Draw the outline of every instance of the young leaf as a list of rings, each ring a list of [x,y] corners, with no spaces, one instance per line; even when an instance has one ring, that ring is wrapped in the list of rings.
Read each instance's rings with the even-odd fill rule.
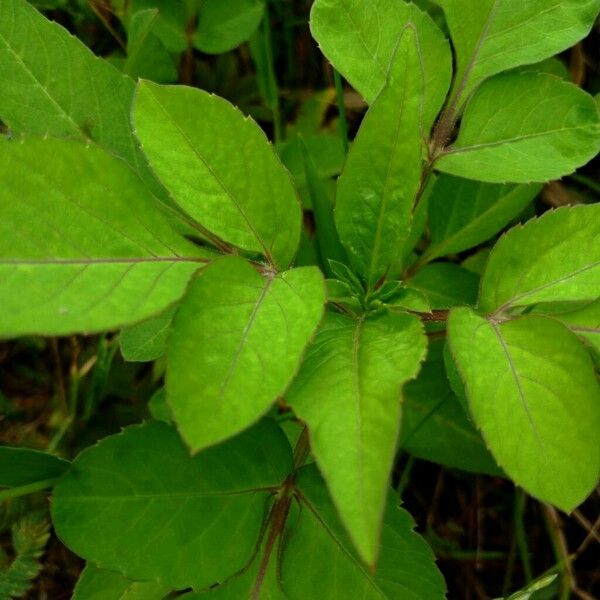
[[[356,270],[371,288],[386,273],[392,263],[399,260],[402,244],[409,235],[413,204],[421,181],[422,141],[421,120],[423,80],[415,29],[409,26],[403,32],[389,70],[388,83],[367,112],[352,146],[337,186],[335,220],[341,239]]]
[[[444,580],[435,565],[433,554],[422,538],[413,531],[414,523],[409,514],[398,506],[398,501],[391,493],[387,497],[387,504],[383,517],[381,551],[376,570],[371,572],[362,565],[339,519],[316,467],[312,465],[302,469],[296,478],[296,486],[299,491],[302,507],[295,526],[290,531],[290,541],[283,556],[281,568],[282,586],[289,600],[303,600],[317,596],[323,600],[338,600],[342,598],[360,598],[366,600],[442,600],[445,596]],[[300,569],[299,565],[311,565]],[[312,560],[307,563],[307,554]]]
[[[453,263],[445,262],[440,262],[428,265],[421,269],[411,278],[406,282],[406,286],[425,295],[429,301],[432,309],[445,309],[459,305],[475,305],[477,298],[479,279],[475,274]]]
[[[75,552],[100,567],[117,571],[134,580],[157,580],[173,589],[192,587],[203,588],[225,579],[244,567],[253,552],[268,505],[269,492],[286,478],[292,467],[291,449],[284,435],[272,420],[266,420],[232,440],[192,457],[173,428],[163,423],[155,422],[126,428],[122,433],[104,439],[78,456],[69,471],[55,488],[52,506],[52,518],[57,535]]]
[[[479,316],[466,307],[452,310],[448,323],[449,344],[464,383],[471,412],[497,462],[515,482],[535,497],[553,504],[566,511],[571,511],[595,488],[600,474],[600,448],[597,442],[597,432],[600,427],[600,390],[591,359],[574,334],[556,320],[538,316],[529,316],[501,322]],[[568,402],[564,401],[568,389]]]
[[[590,32],[600,8],[600,0],[478,0],[466,6],[464,0],[439,0],[446,16],[457,58],[455,93],[464,101],[485,78],[520,65],[535,63],[554,55],[572,46]]]
[[[437,169],[457,176],[495,183],[513,182],[518,183],[541,182],[557,178],[570,173],[590,160],[600,151],[600,114],[592,96],[574,85],[547,74],[527,72],[502,74],[484,83],[475,94],[467,106],[457,140],[435,164]]]
[[[228,0],[224,2],[220,0],[205,0],[201,6],[198,18],[198,27],[194,36],[194,46],[203,52],[210,54],[218,54],[232,50],[243,42],[248,40],[258,27],[264,15],[264,0]]]
[[[177,307],[172,305],[159,314],[149,319],[133,325],[123,328],[119,337],[119,343],[122,355],[126,361],[139,362],[147,362],[155,360],[163,356],[166,350],[167,337],[169,333],[174,314]]]
[[[134,82],[105,61],[99,59],[80,41],[56,23],[47,20],[24,0],[1,0],[0,5],[0,63],[2,67],[2,92],[0,96],[0,117],[14,133],[27,133],[75,138],[81,140],[91,139],[125,160],[142,173],[148,172],[144,159],[133,136],[129,123],[129,114],[135,87]]]
[[[381,523],[389,477],[399,432],[402,386],[406,381],[415,377],[425,353],[426,342],[419,319],[407,314],[386,314],[354,320],[337,313],[329,313],[308,352],[299,374],[285,397],[297,415],[307,423],[310,433],[311,447],[345,525],[362,559],[370,565],[375,564],[378,552]]]
[[[315,0],[311,14],[311,31],[324,54],[368,103],[372,103],[386,84],[388,70],[402,32],[409,23],[416,29],[419,45],[419,53],[424,76],[424,96],[422,130],[427,134],[445,99],[452,77],[452,58],[448,41],[428,14],[413,4],[398,0]]]
[[[490,238],[504,227],[514,218],[518,216],[540,191],[541,185],[502,185],[482,183],[440,174],[429,199],[431,239],[431,244],[424,254],[427,261],[443,256],[460,252],[478,245]]]
[[[176,233],[159,211],[157,202],[134,173],[124,163],[95,146],[87,146],[68,140],[34,138],[17,141],[0,138],[0,170],[3,174],[0,198],[0,336],[11,337],[27,334],[63,335],[68,333],[101,331],[145,319],[176,301],[183,293],[190,276],[208,260],[209,253],[195,246]]]
[[[167,352],[167,372],[166,381],[167,399],[182,436],[193,450],[204,448],[235,435],[259,419],[285,390],[296,371],[301,358],[322,316],[325,299],[324,281],[316,267],[297,268],[278,275],[270,273],[263,276],[246,261],[238,257],[227,257],[214,263],[192,282],[175,318]]]
[[[225,100],[197,89],[180,86],[163,86],[144,81],[138,85],[133,114],[135,130],[153,170],[181,207],[207,229],[223,239],[247,251],[261,253],[278,267],[285,268],[290,264],[298,245],[301,225],[301,210],[289,175],[281,165],[261,129]]]
[[[563,208],[548,212],[541,217],[513,229],[500,239],[492,251],[482,279],[479,303],[480,309],[485,312],[501,312],[513,307],[526,306],[544,302],[573,301],[594,301],[598,296],[598,283],[600,279],[600,204]]]
[[[88,563],[82,573],[75,588],[72,600],[163,600],[171,590],[168,586],[156,581],[135,582],[116,572],[98,568],[91,563]]]
[[[53,455],[27,448],[0,446],[0,486],[11,487],[18,487],[39,482],[54,480],[60,477],[70,465],[67,461]]]
[[[430,343],[427,359],[424,363],[417,379],[408,383],[404,388],[399,446],[417,457],[450,467],[478,473],[498,475],[500,471],[477,431],[452,390],[445,373],[443,353],[444,343],[442,339]]]

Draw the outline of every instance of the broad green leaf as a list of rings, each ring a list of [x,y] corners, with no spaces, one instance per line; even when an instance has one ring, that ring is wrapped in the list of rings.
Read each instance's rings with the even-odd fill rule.
[[[9,487],[18,487],[43,481],[56,479],[62,475],[69,466],[68,461],[47,453],[27,448],[0,446],[0,486]]]
[[[146,362],[155,360],[163,356],[166,350],[166,343],[175,311],[177,306],[171,306],[159,314],[139,323],[123,328],[119,337],[119,341],[121,352],[125,360],[135,362]]]
[[[482,279],[479,303],[480,309],[485,312],[502,312],[514,307],[526,306],[544,302],[592,301],[598,298],[600,279],[600,204],[583,206],[567,207],[548,212],[541,217],[514,228],[501,238],[492,251]]]
[[[91,563],[88,563],[82,573],[75,588],[72,600],[163,600],[171,590],[168,586],[155,581],[139,582],[133,581],[116,572],[98,568]]]
[[[591,29],[600,8],[600,0],[478,0],[466,6],[464,0],[440,0],[439,4],[443,7],[449,27],[456,54],[455,94],[459,93],[461,101],[465,101],[473,90],[487,77],[520,65],[535,63],[552,56],[572,46],[587,35]]]
[[[139,83],[133,113],[135,130],[152,168],[178,204],[204,227],[226,241],[251,252],[261,253],[279,267],[289,266],[298,246],[301,223],[301,210],[289,175],[281,165],[261,129],[225,100],[197,89],[180,86],[162,86],[145,81]]]
[[[503,185],[482,183],[440,174],[429,199],[431,240],[431,244],[425,253],[427,260],[460,252],[478,245],[495,235],[513,219],[518,216],[540,191],[541,186],[533,185]]]
[[[408,383],[404,388],[401,427],[399,446],[417,457],[450,467],[478,473],[498,475],[500,471],[479,434],[463,409],[460,402],[452,390],[445,373],[443,351],[444,343],[442,339],[430,343],[427,359],[424,363],[417,379]]]
[[[302,356],[322,316],[325,299],[324,281],[316,267],[302,267],[276,275],[272,273],[261,274],[245,260],[238,257],[228,257],[216,261],[191,283],[175,318],[168,346],[166,383],[167,399],[182,436],[193,450],[204,448],[235,435],[259,419],[285,390],[296,372]]]
[[[355,320],[337,313],[329,313],[308,352],[302,367],[285,398],[299,417],[307,423],[310,432],[311,448],[327,483],[344,524],[364,561],[373,566],[377,559],[381,526],[387,488],[399,431],[403,383],[415,377],[425,353],[426,342],[419,319],[409,314],[385,314]]]
[[[335,220],[343,244],[355,269],[371,287],[386,273],[394,261],[399,261],[402,245],[409,235],[413,205],[421,180],[422,143],[421,120],[423,81],[415,29],[408,27],[403,32],[391,65],[386,86],[367,112],[352,146],[337,186]]]
[[[93,140],[125,160],[144,174],[147,168],[130,128],[129,117],[135,86],[132,80],[124,76],[111,65],[95,56],[81,41],[57,24],[46,19],[24,0],[1,0],[0,5],[0,63],[2,67],[2,80],[0,84],[0,117],[14,133],[26,133]]]
[[[472,305],[476,304],[479,279],[475,274],[453,263],[439,262],[428,265],[421,269],[406,282],[406,286],[425,295],[429,301],[432,309],[444,309],[459,305]]]
[[[148,410],[153,419],[166,422],[167,423],[172,423],[173,421],[171,410],[167,404],[166,399],[166,393],[164,387],[160,387],[151,397],[148,403]]]
[[[398,0],[316,0],[311,11],[311,30],[323,53],[370,105],[375,100],[385,85],[389,67],[401,33],[408,24],[412,24],[418,34],[418,51],[424,74],[424,99],[422,129],[427,134],[445,99],[452,77],[452,60],[449,43],[431,17],[413,4]]]
[[[600,114],[592,96],[574,85],[547,74],[526,72],[502,74],[484,83],[466,107],[457,141],[435,163],[438,170],[457,176],[494,183],[512,182],[517,183],[542,182],[569,174],[592,159],[600,150]]]
[[[165,83],[177,80],[178,72],[172,57],[155,33],[156,28],[160,22],[160,14],[158,8],[137,11],[131,18],[128,25],[127,50],[127,56],[123,68],[124,73],[135,78],[148,78],[158,82]]]
[[[247,41],[258,27],[263,17],[265,5],[264,0],[218,0],[205,0],[201,6],[198,18],[198,26],[194,38],[194,46],[203,52],[211,54],[218,54],[232,50],[243,42]]]
[[[63,335],[68,333],[101,331],[145,319],[176,301],[183,293],[190,276],[208,260],[209,253],[193,245],[174,231],[160,212],[158,203],[135,174],[124,163],[95,146],[85,146],[75,141],[32,138],[10,141],[3,137],[0,141],[0,170],[2,177],[0,198],[0,337],[11,337],[27,334]]]
[[[465,307],[452,310],[448,323],[449,344],[464,383],[471,412],[497,462],[514,481],[532,495],[570,512],[595,488],[600,474],[600,447],[597,442],[597,432],[600,427],[600,390],[591,359],[575,335],[556,320],[533,315],[500,322],[494,319],[486,320]]]
[[[398,501],[391,492],[387,497],[387,505],[383,516],[381,550],[376,570],[371,571],[362,565],[338,517],[337,512],[315,467],[311,466],[302,469],[296,478],[296,485],[300,493],[302,507],[299,515],[294,514],[290,516],[289,542],[283,555],[281,568],[282,586],[289,600],[304,600],[315,597],[325,600],[338,600],[344,598],[360,598],[366,600],[441,600],[446,597],[444,580],[435,565],[433,553],[421,537],[413,531],[414,523],[409,514],[398,506]]]
[[[433,554],[422,538],[413,531],[414,523],[409,514],[398,506],[394,493],[389,493],[384,519],[381,554],[376,571],[371,571],[362,564],[340,522],[323,481],[314,465],[300,469],[295,478],[297,501],[292,504],[283,539],[269,561],[264,581],[258,588],[260,596],[251,595],[256,583],[259,564],[263,554],[261,550],[249,569],[220,586],[204,592],[194,592],[183,596],[181,600],[250,600],[258,597],[262,600],[304,600],[317,597],[327,600],[358,598],[366,600],[443,600],[445,591],[443,578],[435,566]]]
[[[188,35],[186,32],[186,19],[190,15],[186,15],[185,2],[180,1],[176,2],[172,0],[125,0],[125,5],[130,9],[132,14],[144,10],[153,9],[158,10],[158,17],[155,25],[153,29],[156,35],[164,46],[172,53],[179,53],[184,51],[188,46]]]
[[[57,535],[73,551],[102,568],[118,571],[133,580],[157,580],[173,589],[203,588],[223,580],[244,567],[254,549],[268,505],[269,494],[286,478],[292,467],[291,450],[285,436],[273,421],[265,420],[236,438],[192,457],[174,429],[164,423],[154,422],[126,428],[122,433],[107,438],[81,453],[55,488],[52,506],[52,518]]]

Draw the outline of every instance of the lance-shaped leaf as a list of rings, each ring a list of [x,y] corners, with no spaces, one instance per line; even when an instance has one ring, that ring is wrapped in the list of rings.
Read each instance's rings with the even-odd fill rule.
[[[152,168],[178,204],[204,227],[224,240],[251,252],[261,253],[279,267],[288,267],[300,242],[301,210],[289,174],[282,166],[261,129],[225,100],[200,90],[181,86],[162,86],[144,81],[139,83],[133,113],[135,130]]]
[[[427,359],[424,363],[417,379],[408,383],[404,389],[402,409],[401,430],[399,446],[417,457],[451,467],[473,472],[498,475],[500,471],[482,439],[454,393],[446,376],[443,356],[444,340],[430,342]]]
[[[415,29],[408,26],[403,33],[389,71],[388,83],[366,114],[349,154],[337,187],[335,221],[342,241],[356,270],[371,287],[386,273],[392,263],[399,260],[402,243],[408,238],[414,201],[420,184],[422,152],[421,117],[423,80]]]
[[[263,276],[245,260],[238,257],[229,257],[216,261],[192,282],[175,318],[167,352],[167,399],[182,436],[193,450],[204,448],[238,433],[259,419],[285,390],[297,369],[305,347],[309,342],[321,318],[325,301],[324,280],[316,267],[297,268],[277,275],[270,273]]]
[[[282,559],[281,571],[283,589],[290,600],[302,600],[317,596],[325,600],[337,600],[341,598],[360,598],[366,600],[442,600],[445,596],[444,580],[435,565],[433,554],[422,538],[413,531],[414,523],[409,514],[398,506],[398,500],[392,494],[388,494],[383,520],[380,554],[376,570],[370,571],[360,561],[337,515],[336,510],[314,465],[302,469],[295,479],[302,506],[299,516],[292,514],[290,518],[289,541]],[[293,525],[294,517],[298,521]]]
[[[79,40],[59,25],[46,19],[25,0],[3,0],[0,4],[0,63],[2,67],[2,81],[0,85],[0,117],[14,133],[27,133],[93,140],[127,161],[143,173],[148,169],[130,128],[129,117],[135,86],[134,82],[108,63],[98,58]]]
[[[0,486],[9,487],[14,487],[54,480],[61,476],[69,466],[68,461],[47,453],[27,448],[0,446]]]
[[[174,589],[203,588],[224,580],[244,567],[251,556],[258,539],[271,491],[280,485],[292,468],[291,450],[283,432],[270,420],[266,420],[234,439],[192,457],[174,429],[164,423],[155,422],[126,428],[122,433],[107,438],[77,456],[70,470],[55,487],[52,505],[52,518],[57,534],[73,551],[102,568],[118,571],[132,580],[155,580]]]
[[[444,172],[466,178],[497,183],[513,182],[518,183],[541,182],[557,178],[570,173],[590,160],[600,151],[600,114],[592,96],[574,85],[547,74],[527,72],[502,74],[484,83],[475,94],[467,106],[457,140],[436,163],[436,168]]]
[[[485,78],[516,66],[535,63],[565,50],[587,35],[591,29],[600,8],[600,0],[498,0],[477,0],[466,5],[464,0],[441,0],[457,57],[457,67],[455,91],[464,101]]]
[[[193,40],[194,46],[203,52],[211,54],[223,53],[231,50],[243,42],[247,41],[258,27],[263,17],[265,5],[264,0],[229,0],[225,3],[221,0],[207,0],[201,4],[198,19],[198,26]]]
[[[1,138],[0,143],[0,171],[2,175],[0,200],[0,336],[7,337],[29,334],[63,335],[68,333],[101,331],[144,319],[156,313],[177,300],[183,293],[190,276],[207,261],[209,253],[193,245],[175,232],[160,211],[156,200],[126,164],[95,146],[88,146],[68,140],[30,138],[22,141]]]
[[[543,302],[576,301],[594,301],[598,296],[600,277],[600,204],[562,208],[549,212],[541,217],[514,228],[501,238],[492,251],[482,279],[479,303],[481,310],[487,312],[495,311],[500,312],[513,307],[526,306]]]
[[[425,260],[431,260],[435,258],[464,251],[486,241],[508,224],[513,218],[517,217],[539,192],[541,185],[507,185],[489,184],[443,175],[439,175],[429,198],[429,218],[431,233],[431,244],[425,253]]]
[[[452,77],[452,58],[448,41],[429,15],[421,10],[414,4],[398,0],[316,0],[311,11],[311,31],[325,55],[369,104],[374,101],[385,85],[389,67],[403,29],[410,23],[418,32],[419,53],[424,73],[423,131],[427,134],[444,101]]]
[[[307,423],[310,432],[311,448],[328,485],[343,522],[364,561],[373,565],[377,558],[381,523],[389,477],[399,432],[402,386],[408,380],[415,377],[425,353],[426,343],[419,320],[408,314],[381,315],[355,320],[336,313],[329,313],[309,350],[300,372],[286,396],[297,415]]]
[[[464,383],[471,412],[497,462],[514,481],[535,497],[569,511],[582,502],[597,484],[600,473],[600,447],[597,442],[597,432],[600,425],[600,390],[590,357],[575,335],[559,322],[545,317],[529,316],[501,322],[477,316],[471,309],[459,308],[451,312],[448,324],[450,348]]]
[[[75,588],[72,600],[163,600],[172,589],[156,581],[137,582],[129,579],[117,572],[98,568],[91,563],[88,563],[82,573]]]

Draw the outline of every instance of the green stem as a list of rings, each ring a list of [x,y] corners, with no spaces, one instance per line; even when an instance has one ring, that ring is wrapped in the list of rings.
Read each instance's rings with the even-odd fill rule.
[[[340,74],[337,69],[333,68],[334,79],[336,92],[339,115],[339,128],[345,154],[347,154],[349,149],[347,116],[344,97],[343,82]]]
[[[53,486],[56,481],[56,478],[43,480],[17,487],[1,490],[0,491],[0,501],[27,495],[44,490]]]
[[[551,506],[544,506],[543,509],[547,531],[550,538],[553,551],[556,561],[556,569],[560,576],[561,582],[559,596],[559,600],[569,600],[573,586],[573,577],[571,571],[571,561],[560,526],[556,512]]]
[[[533,577],[529,551],[524,523],[524,515],[526,506],[527,498],[526,494],[518,488],[515,493],[514,513],[515,535],[521,562],[527,584],[533,582]]]
[[[592,179],[583,175],[577,173],[570,176],[571,179],[580,184],[588,188],[598,194],[600,194],[600,185]]]

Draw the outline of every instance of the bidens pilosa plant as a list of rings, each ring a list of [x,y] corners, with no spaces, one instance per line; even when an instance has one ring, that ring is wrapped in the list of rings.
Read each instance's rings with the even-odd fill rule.
[[[445,585],[430,550],[389,484],[398,447],[452,467],[509,478],[533,497],[569,512],[597,486],[600,470],[600,393],[595,368],[600,346],[600,209],[596,203],[558,208],[509,229],[546,182],[573,173],[600,150],[600,117],[594,97],[555,74],[542,62],[586,37],[600,9],[600,0],[440,0],[450,40],[426,11],[401,0],[314,0],[310,29],[326,58],[369,104],[336,183],[334,207],[309,146],[299,136],[295,182],[258,125],[226,100],[196,88],[152,82],[169,80],[167,64],[147,75],[139,65],[142,43],[173,45],[168,28],[151,28],[157,12],[131,17],[128,56],[124,75],[23,0],[0,0],[0,118],[8,128],[0,143],[0,335],[4,336],[87,334],[120,329],[122,355],[132,360],[166,359],[165,385],[150,403],[154,418],[96,442],[69,463],[50,454],[4,446],[0,455],[0,482],[9,491],[51,489],[51,519],[58,537],[87,562],[75,598],[122,598],[127,589],[149,600],[183,590],[185,599],[435,599],[445,597]],[[208,53],[235,47],[259,26],[264,5],[257,1],[223,40],[201,15],[195,45]],[[458,265],[456,257],[507,230],[490,248]],[[303,227],[303,209],[313,215],[312,239]],[[295,187],[303,187],[304,208]]]

